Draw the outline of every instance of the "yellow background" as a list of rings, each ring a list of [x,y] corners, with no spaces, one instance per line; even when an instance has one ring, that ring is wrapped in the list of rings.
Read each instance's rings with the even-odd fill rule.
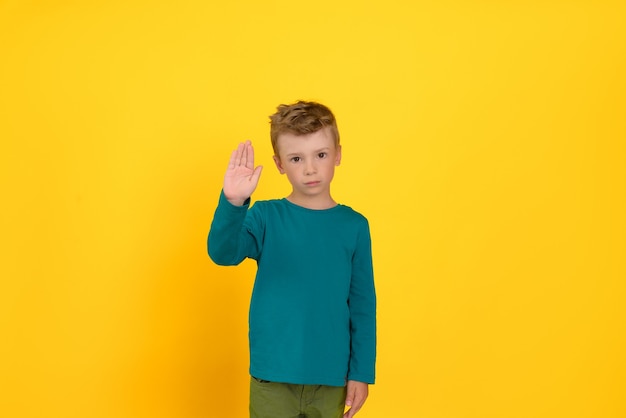
[[[283,197],[290,187],[272,166],[267,117],[279,103],[303,99],[320,100],[336,111],[345,154],[336,176],[333,196],[365,214],[371,221],[379,306],[379,378],[360,417],[495,418],[565,417],[614,418],[626,416],[626,38],[624,2],[616,1],[261,1],[0,1],[0,168],[1,172],[0,417],[40,418],[245,417],[247,412],[247,309],[255,264],[226,269],[213,265],[205,253],[205,241],[230,150],[245,138],[255,141],[259,163],[265,166],[256,199]]]

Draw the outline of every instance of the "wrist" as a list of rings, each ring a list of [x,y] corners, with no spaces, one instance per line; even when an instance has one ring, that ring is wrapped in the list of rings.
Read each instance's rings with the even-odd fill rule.
[[[233,199],[226,197],[226,200],[231,204],[234,206],[243,206],[247,200],[248,199],[239,199],[237,198]]]
[[[249,198],[244,198],[237,196],[232,196],[228,194],[223,190],[222,191],[223,196],[231,205],[236,206],[243,206]]]

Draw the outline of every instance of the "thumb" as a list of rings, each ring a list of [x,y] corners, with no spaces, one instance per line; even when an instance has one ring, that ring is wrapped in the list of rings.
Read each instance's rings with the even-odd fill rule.
[[[354,399],[355,395],[355,391],[353,390],[348,390],[346,397],[345,404],[348,406],[352,406]]]
[[[250,178],[251,181],[255,183],[257,183],[259,180],[263,167],[264,166],[259,166],[255,168],[253,173]]]

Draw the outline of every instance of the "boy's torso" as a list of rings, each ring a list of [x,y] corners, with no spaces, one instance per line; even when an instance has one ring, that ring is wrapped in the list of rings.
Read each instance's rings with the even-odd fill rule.
[[[352,261],[359,237],[366,222],[362,215],[343,205],[321,211],[302,208],[283,199],[257,202],[245,224],[262,244],[257,258],[258,268],[250,308],[251,374],[265,380],[298,383],[308,382],[335,385],[343,385],[350,354],[350,314],[348,304],[352,271]]]

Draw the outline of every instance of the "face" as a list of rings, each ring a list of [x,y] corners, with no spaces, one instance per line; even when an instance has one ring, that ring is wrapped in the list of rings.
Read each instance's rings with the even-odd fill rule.
[[[288,133],[282,134],[278,137],[277,144],[279,155],[273,157],[280,174],[286,174],[293,187],[292,200],[310,200],[311,198],[330,199],[330,184],[333,178],[335,167],[339,165],[341,158],[341,146],[335,146],[335,141],[328,127],[310,134],[298,135]]]

